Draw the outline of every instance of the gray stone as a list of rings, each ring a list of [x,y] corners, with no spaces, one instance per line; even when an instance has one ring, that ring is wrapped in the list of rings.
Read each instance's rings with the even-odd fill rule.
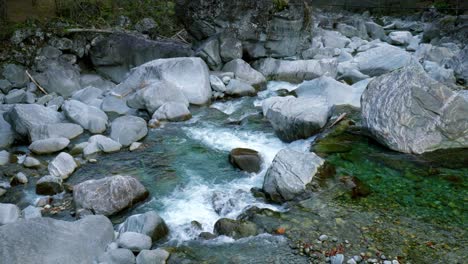
[[[344,255],[342,254],[337,254],[335,255],[330,257],[331,264],[342,264],[344,260]]]
[[[229,155],[229,160],[231,164],[240,169],[249,172],[257,173],[261,170],[262,159],[260,155],[257,151],[249,149],[241,148],[232,149]]]
[[[269,196],[272,201],[277,202],[282,202],[292,200],[298,195],[304,192],[307,184],[311,182],[312,178],[325,161],[311,152],[305,153],[299,152],[289,149],[282,149],[275,157],[264,178],[263,189]]]
[[[2,166],[7,165],[10,161],[10,153],[5,150],[1,150],[3,151],[0,151],[0,166]],[[1,185],[0,187],[2,187]]]
[[[254,236],[258,234],[258,232],[256,224],[252,222],[243,220],[236,220],[224,218],[220,218],[215,224],[214,229],[214,233],[218,235],[223,235],[231,237],[235,239],[239,239],[245,237]]]
[[[452,69],[447,69],[438,65],[437,63],[429,61],[424,61],[423,65],[425,70],[428,74],[430,76],[435,80],[436,80],[447,85],[454,85],[456,81],[456,79],[454,75],[454,70]]]
[[[75,170],[78,166],[73,157],[69,154],[65,152],[62,152],[49,163],[48,168],[50,175],[64,179],[67,179]]]
[[[276,133],[282,140],[290,142],[299,139],[304,139],[313,135],[321,129],[327,123],[330,113],[330,109],[328,101],[324,97],[310,98],[297,98],[290,96],[285,97],[273,97],[264,101],[262,106],[264,115],[272,125]]]
[[[37,218],[25,220],[20,220],[15,223],[5,226],[0,227],[0,259],[6,263],[61,263],[76,264],[91,263],[101,255],[103,254],[106,247],[114,238],[113,228],[111,222],[105,216],[89,216],[78,221],[72,222],[56,220],[51,218]]]
[[[123,115],[128,114],[132,111],[131,110],[127,105],[127,99],[123,98],[110,94],[105,97],[102,101],[101,105],[101,109],[105,112],[111,114]]]
[[[137,142],[133,142],[129,147],[129,151],[134,151],[140,148],[143,144],[144,143]]]
[[[413,36],[409,43],[407,47],[406,48],[407,51],[416,51],[418,49],[419,45],[420,44],[422,39],[421,35]]]
[[[265,77],[261,73],[254,69],[247,63],[241,59],[235,59],[225,64],[222,70],[225,72],[233,72],[236,78],[245,82],[251,85],[257,89],[262,89],[266,85],[266,81]]]
[[[134,142],[138,141],[146,136],[148,132],[147,125],[145,120],[139,117],[131,116],[123,116],[117,118],[112,122],[111,126],[111,130],[110,137],[114,140],[120,143],[122,146],[126,147]]]
[[[15,88],[21,88],[27,85],[27,84],[29,80],[27,74],[26,76],[26,71],[24,67],[19,65],[13,64],[5,64],[3,68],[3,73],[2,71],[3,77],[4,77],[10,82],[12,87]]]
[[[11,146],[13,143],[15,139],[15,132],[9,123],[5,120],[3,116],[3,112],[0,111],[0,149],[5,149]]]
[[[351,43],[351,40],[340,33],[335,31],[323,30],[322,29],[319,33],[320,36],[323,44],[323,47],[328,48],[336,48],[340,49],[344,48],[349,44]]]
[[[354,59],[353,62],[357,64],[359,71],[363,73],[372,77],[380,75],[411,64],[413,60],[411,54],[399,48],[386,44],[381,44],[364,52],[358,53]]]
[[[338,75],[337,80],[342,80],[348,83],[355,83],[365,79],[369,78],[369,76],[364,74],[359,71],[358,66],[357,64],[352,61],[347,61],[338,64]]]
[[[128,249],[134,252],[139,252],[146,249],[147,250],[151,248],[152,242],[151,237],[150,237],[146,235],[134,232],[125,232],[120,234],[118,239],[117,242],[119,246],[119,247]]]
[[[73,41],[67,38],[52,38],[49,42],[50,45],[58,49],[63,51],[65,50],[69,50],[71,49],[73,45]]]
[[[242,59],[243,55],[243,49],[242,42],[239,40],[233,37],[227,36],[224,36],[220,37],[220,55],[223,62],[226,63],[233,60],[238,59]]]
[[[94,135],[88,139],[86,146],[84,146],[83,151],[83,155],[86,157],[100,152],[109,153],[115,152],[120,150],[122,146],[120,143],[109,138],[101,135]]]
[[[150,211],[142,214],[133,215],[127,218],[123,223],[119,225],[117,229],[119,233],[130,232],[134,232],[143,234],[151,237],[152,241],[155,242],[163,238],[168,234],[169,230],[166,224],[162,218],[154,211]]]
[[[125,95],[142,88],[158,80],[168,83],[180,89],[190,103],[197,105],[203,105],[209,103],[211,96],[211,91],[208,68],[203,60],[199,58],[188,57],[184,58],[158,59],[147,63],[133,69],[126,80],[117,86],[114,92],[121,95]]]
[[[50,176],[52,175],[47,175],[42,177],[37,181],[36,186],[36,193],[42,195],[54,195],[63,191],[62,179],[60,177]]]
[[[135,30],[136,30],[141,33],[146,34],[150,33],[158,27],[157,23],[151,18],[143,18],[142,20],[138,21],[135,25]]]
[[[255,88],[248,83],[241,80],[236,79],[232,79],[226,87],[225,95],[226,94],[233,96],[251,96],[256,94],[257,92]]]
[[[56,59],[60,57],[63,54],[62,51],[61,51],[55,47],[51,46],[44,46],[46,47],[42,47],[38,52],[40,56],[43,56],[49,59]]]
[[[191,114],[189,110],[185,104],[176,102],[171,102],[163,104],[153,115],[152,118],[157,120],[162,121],[168,120],[167,121],[175,122],[184,121],[190,119],[192,115]]]
[[[309,80],[317,78],[321,76],[328,76],[333,78],[336,77],[337,71],[337,60],[333,59],[309,60],[296,60],[292,61],[267,58],[258,61],[254,63],[254,67],[264,75],[267,79],[272,80],[289,81],[287,82],[299,83],[305,80]]]
[[[132,206],[134,204],[145,199],[148,196],[148,192],[142,184],[136,179],[132,177],[116,175],[97,180],[89,180],[81,183],[74,186],[73,195],[76,207],[79,208],[88,209],[92,210],[95,214],[112,215]]]
[[[132,251],[128,249],[120,248],[115,248],[117,249],[112,249],[107,251],[101,256],[98,258],[99,263],[116,264],[134,264],[135,262],[135,257]]]
[[[408,45],[412,39],[413,36],[412,35],[409,31],[394,31],[389,34],[389,37],[391,44],[398,45]]]
[[[141,250],[136,259],[136,263],[139,264],[165,264],[168,259],[170,255],[170,253],[163,249],[157,249],[153,250]]]
[[[27,168],[35,168],[40,167],[41,163],[38,159],[29,156],[27,157],[26,157],[23,163],[23,166]]]
[[[218,76],[214,75],[210,75],[210,82],[211,88],[215,91],[220,92],[222,93],[226,91],[226,87],[224,83]]]
[[[80,83],[81,87],[95,87],[103,91],[110,90],[116,86],[112,81],[106,80],[102,77],[100,75],[94,74],[84,74],[80,76]]]
[[[69,139],[65,138],[49,138],[47,139],[37,140],[30,144],[29,149],[33,152],[37,154],[47,154],[56,152],[60,151],[64,149],[69,145],[70,141]]]
[[[28,179],[26,175],[22,172],[18,172],[14,177],[13,182],[15,182],[21,184],[26,184],[28,183]]]
[[[63,116],[55,110],[40,105],[34,104],[16,104],[11,110],[6,113],[5,118],[8,122],[9,121],[15,131],[20,135],[26,137],[30,137],[30,132],[35,126],[47,124],[52,124],[61,123],[63,120]]]
[[[189,45],[183,44],[179,42],[166,40],[162,41],[157,41],[151,40],[138,36],[130,34],[118,33],[120,34],[110,34],[99,39],[92,47],[90,51],[90,56],[93,63],[97,70],[117,83],[122,82],[125,78],[126,74],[133,68],[153,60],[161,58],[184,57],[194,54]]]
[[[220,55],[220,46],[218,38],[214,37],[207,40],[201,44],[198,48],[196,52],[196,56],[201,57],[212,70],[220,70],[222,66],[222,61]]]
[[[30,132],[31,140],[33,141],[45,139],[56,138],[62,138],[73,139],[77,137],[83,133],[83,129],[80,125],[69,123],[57,123],[53,124],[46,124],[38,125],[33,127]]]
[[[335,29],[343,35],[349,38],[357,36],[360,34],[358,30],[358,29],[353,26],[341,23],[339,23]]]
[[[72,96],[71,98],[89,105],[89,104],[94,106],[96,101],[96,99],[100,98],[103,94],[103,90],[100,89],[95,87],[89,86],[85,88],[75,92]]]
[[[0,91],[6,94],[7,93],[9,92],[12,87],[12,84],[8,81],[9,80],[4,79],[0,80]]]
[[[38,218],[42,217],[42,212],[41,208],[36,207],[29,205],[29,206],[22,210],[22,215],[24,219],[29,219]]]
[[[468,104],[465,98],[444,85],[432,79],[419,67],[406,67],[396,71],[376,78],[370,82],[362,97],[362,122],[379,142],[396,151],[419,154],[439,149],[464,148],[468,147],[468,124],[467,120],[468,114]]]
[[[379,25],[373,22],[366,22],[365,25],[367,29],[367,32],[371,39],[379,39],[383,41],[387,40],[387,35],[386,37],[385,31],[382,26]]]
[[[61,60],[46,60],[41,63],[40,69],[40,73],[34,76],[40,85],[49,93],[54,92],[65,97],[69,97],[75,92],[81,89],[80,82],[80,77],[79,70],[72,65]]]
[[[444,47],[432,46],[434,45],[428,44],[421,44],[418,48],[415,53],[415,57],[418,59],[422,59],[427,60],[438,63],[438,64],[442,64],[443,61],[446,60],[450,59],[456,56],[456,53],[448,48]]]
[[[13,223],[17,221],[21,215],[21,211],[20,210],[16,205],[12,204],[0,203],[0,226]]]
[[[74,100],[68,100],[64,102],[62,108],[68,119],[80,125],[92,133],[103,133],[107,128],[108,117],[103,111],[95,107],[89,106],[81,102]]]
[[[146,109],[149,113],[153,113],[164,104],[167,103],[172,102],[184,104],[187,108],[189,106],[189,102],[186,97],[183,91],[178,87],[169,82],[163,81],[155,81],[150,83],[149,83],[144,87],[140,89],[128,98],[128,105],[133,108],[142,109]]]
[[[6,95],[4,99],[6,104],[12,104],[25,103],[26,101],[26,91],[22,89],[16,89],[12,90]]]

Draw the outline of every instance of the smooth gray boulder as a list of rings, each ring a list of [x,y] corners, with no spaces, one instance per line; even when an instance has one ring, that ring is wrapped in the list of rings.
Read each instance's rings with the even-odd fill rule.
[[[99,263],[114,264],[134,264],[135,262],[135,257],[132,251],[128,249],[120,248],[115,248],[117,249],[112,249],[107,251],[102,255],[98,258]]]
[[[123,147],[120,143],[109,138],[101,135],[94,135],[87,140],[89,141],[83,145],[85,145],[83,148],[83,153],[84,157],[87,157],[94,154],[102,152],[106,153],[110,153],[118,151]]]
[[[49,138],[47,139],[37,140],[33,142],[29,145],[29,149],[33,152],[37,154],[48,154],[60,151],[64,149],[69,145],[70,141],[69,139],[65,138]]]
[[[407,31],[393,31],[395,32],[391,32],[388,36],[390,40],[391,44],[398,45],[408,45],[412,39],[413,36],[412,36],[411,32]]]
[[[54,176],[48,175],[42,177],[37,181],[36,186],[36,193],[42,195],[54,195],[63,191],[63,184],[62,186],[63,181],[62,178]]]
[[[105,112],[109,114],[114,114],[121,115],[130,114],[132,111],[132,109],[128,107],[126,98],[124,98],[110,94],[103,98],[101,105],[101,109]]]
[[[20,218],[21,214],[21,212],[17,205],[12,204],[0,203],[0,226],[13,223],[17,221]]]
[[[197,55],[196,56],[200,57],[204,60],[211,70],[220,70],[223,64],[220,55],[220,45],[219,41],[217,37],[212,37],[203,42],[197,49],[195,53]]]
[[[266,192],[271,200],[279,203],[292,200],[298,195],[304,192],[308,183],[310,183],[317,171],[323,165],[324,160],[311,152],[304,153],[289,149],[283,149],[276,155],[265,176],[263,187],[264,192]]]
[[[387,35],[386,37],[385,31],[382,26],[379,25],[373,22],[366,22],[365,24],[367,31],[368,34],[371,39],[379,39],[383,41],[387,40]]]
[[[75,171],[78,166],[73,157],[69,154],[65,152],[62,152],[49,163],[48,168],[49,174],[53,176],[63,178],[61,179],[66,179]]]
[[[163,104],[154,114],[153,113],[152,119],[160,121],[164,121],[177,122],[184,121],[190,119],[192,116],[189,110],[185,104],[176,102],[171,102]]]
[[[286,81],[295,83],[299,83],[305,80],[309,80],[317,78],[321,76],[327,76],[335,78],[337,73],[337,68],[338,62],[334,59],[308,60],[293,60],[293,61],[269,58],[256,61],[253,65],[253,67],[263,74],[267,79],[272,80]]]
[[[26,69],[22,66],[14,64],[6,64],[5,66],[4,64],[2,75],[11,83],[11,87],[16,88],[20,88],[25,87],[29,80],[27,75],[26,74]]]
[[[45,217],[25,220],[20,220],[12,224],[0,227],[0,259],[5,263],[63,263],[76,264],[91,263],[105,252],[106,247],[114,238],[114,234],[111,221],[103,216],[88,216],[83,219],[73,222],[63,221]]]
[[[78,101],[82,102],[86,104],[95,106],[100,100],[97,98],[101,98],[104,92],[103,90],[92,86],[89,86],[85,88],[74,92],[71,98]]]
[[[54,92],[66,98],[71,96],[75,92],[81,89],[80,80],[80,74],[78,69],[72,65],[61,60],[51,60],[47,59],[41,63],[40,69],[40,73],[35,75],[34,77],[41,86],[49,93]]]
[[[121,233],[128,232],[134,232],[143,234],[151,237],[153,242],[155,242],[163,238],[168,234],[169,230],[164,220],[154,211],[150,211],[145,213],[129,216],[123,223],[118,226],[117,231]]]
[[[67,118],[83,127],[85,129],[94,134],[103,133],[107,128],[108,117],[103,111],[95,107],[87,105],[79,101],[73,100],[66,100],[63,105],[62,108]]]
[[[376,78],[370,82],[362,97],[362,120],[363,124],[379,142],[396,151],[419,154],[440,149],[461,148],[468,148],[468,102],[465,97],[431,78],[419,67],[407,67]]]
[[[5,120],[3,116],[3,112],[0,111],[0,149],[5,149],[11,146],[13,143],[15,139],[15,132],[10,124]]]
[[[28,206],[22,210],[22,217],[25,219],[29,219],[38,218],[42,217],[42,212],[41,208],[30,205]]]
[[[138,141],[146,136],[148,132],[147,125],[145,120],[139,117],[133,116],[123,116],[115,119],[111,124],[111,129],[110,138],[120,143],[122,146],[126,147],[134,142]]]
[[[238,59],[242,59],[243,55],[243,49],[242,42],[236,38],[235,38],[231,36],[221,36],[220,39],[220,56],[223,62],[226,63],[233,60]]]
[[[147,250],[151,248],[152,242],[151,237],[148,236],[140,233],[132,232],[125,232],[120,234],[118,239],[117,240],[118,245],[119,247],[128,249],[134,252],[139,252],[142,250]]]
[[[352,43],[350,39],[342,35],[340,32],[327,30],[320,30],[319,35],[321,38],[322,43],[324,48],[336,48],[340,49],[345,48],[348,44]]]
[[[90,57],[98,72],[105,75],[118,84],[123,81],[130,70],[149,61],[162,58],[185,57],[192,56],[193,52],[189,45],[179,42],[171,40],[151,40],[137,35],[121,33],[107,35],[96,40],[90,51]]]
[[[53,124],[42,124],[32,127],[30,133],[31,141],[41,140],[45,139],[54,138],[62,138],[73,139],[81,135],[84,131],[80,125],[71,123],[57,123]]]
[[[175,85],[169,82],[156,80],[146,84],[145,86],[138,90],[129,97],[127,102],[130,107],[138,109],[145,109],[151,114],[152,114],[165,103],[174,102],[181,103],[189,107],[189,101],[181,89]]]
[[[168,259],[170,255],[170,253],[163,249],[159,249],[151,250],[141,250],[136,259],[136,263],[139,264],[165,264]]]
[[[161,81],[169,83],[173,86],[179,88],[190,103],[197,105],[203,105],[209,103],[211,96],[211,91],[208,68],[206,64],[202,59],[193,57],[185,57],[183,58],[161,59],[148,62],[131,70],[127,79],[121,83],[114,89],[114,93],[125,96],[142,88],[155,81]]]
[[[236,59],[229,62],[224,65],[222,70],[225,72],[233,72],[236,78],[245,82],[249,84],[258,89],[262,89],[266,85],[266,81],[265,77],[261,73],[254,69],[246,62],[241,59]]]
[[[119,212],[143,200],[148,196],[148,192],[144,186],[135,178],[127,176],[116,175],[97,180],[89,180],[76,185],[74,187],[73,195],[76,207],[91,210],[96,214],[111,215]]]
[[[262,105],[264,115],[272,125],[279,138],[288,142],[300,139],[304,139],[313,135],[323,128],[327,122],[330,115],[330,109],[328,101],[324,97],[308,98],[296,98],[292,96],[285,97],[272,97],[265,100]]]
[[[11,90],[12,86],[12,85],[9,81],[5,79],[1,79],[0,82],[0,91],[6,94]]]
[[[241,80],[233,79],[231,79],[229,83],[226,87],[226,89],[224,93],[233,96],[252,96],[256,94],[257,92],[255,88],[251,85]]]
[[[26,100],[26,91],[22,89],[13,89],[15,90],[11,90],[4,98],[5,103],[8,104],[12,104],[27,103]]]
[[[0,166],[3,166],[9,163],[10,161],[10,153],[5,150],[1,150],[3,151],[0,151]]]
[[[5,119],[11,124],[16,133],[24,137],[30,137],[30,131],[36,126],[47,124],[54,124],[63,122],[63,116],[58,112],[53,109],[45,107],[40,105],[34,104],[16,104],[13,108],[4,115]]]
[[[413,60],[411,54],[399,48],[386,44],[381,44],[364,52],[362,52],[357,54],[354,59],[353,62],[357,64],[359,71],[371,77],[381,75],[386,73],[411,64]]]
[[[229,162],[234,166],[244,171],[252,173],[256,173],[260,172],[262,163],[262,158],[260,154],[256,151],[251,149],[241,148],[232,149],[229,155]]]
[[[213,91],[221,92],[222,93],[226,91],[226,86],[222,80],[218,76],[214,75],[210,75],[210,84]]]

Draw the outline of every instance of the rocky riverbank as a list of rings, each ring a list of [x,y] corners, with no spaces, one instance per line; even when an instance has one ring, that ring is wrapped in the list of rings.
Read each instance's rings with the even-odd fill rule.
[[[191,44],[173,40],[157,40],[140,33],[113,29],[114,33],[96,31],[70,32],[66,27],[55,33],[29,29],[16,31],[11,41],[17,52],[2,67],[0,78],[0,257],[10,263],[242,263],[246,262],[265,263],[463,263],[466,258],[465,232],[468,161],[468,119],[466,16],[446,16],[433,11],[405,17],[374,17],[369,14],[330,13],[309,7],[302,1],[264,1],[236,3],[209,1],[179,1],[176,9],[190,37]]]

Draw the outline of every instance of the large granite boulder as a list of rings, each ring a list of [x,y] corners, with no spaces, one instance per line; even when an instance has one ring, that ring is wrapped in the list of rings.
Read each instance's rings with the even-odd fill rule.
[[[36,218],[25,220],[20,220],[14,223],[0,227],[0,258],[3,263],[67,263],[74,264],[93,263],[100,255],[104,253],[107,246],[114,238],[114,234],[112,223],[105,216],[89,216],[74,222],[61,221],[50,218]]]
[[[40,73],[35,75],[35,78],[42,87],[49,93],[54,92],[66,98],[71,96],[75,92],[81,89],[80,80],[80,74],[78,69],[71,64],[64,62],[61,60],[46,60],[43,62],[41,62]]]
[[[144,186],[135,178],[127,176],[116,175],[97,180],[89,180],[74,186],[73,195],[76,207],[90,210],[96,214],[111,215],[119,212],[143,200],[148,196],[148,192]]]
[[[163,104],[152,116],[152,120],[164,121],[177,122],[189,120],[192,116],[191,113],[186,105],[182,103],[176,102],[170,102]]]
[[[371,77],[381,75],[399,68],[410,65],[413,62],[411,54],[399,48],[386,44],[381,44],[374,47],[363,52],[357,54],[354,59],[353,62],[357,64],[359,71]]]
[[[150,40],[139,36],[128,34],[118,33],[120,34],[112,34],[98,39],[94,44],[90,51],[91,60],[98,71],[110,78],[117,83],[122,82],[125,78],[126,74],[133,68],[155,59],[163,58],[184,57],[191,56],[193,53],[189,45],[173,41]]]
[[[11,124],[16,133],[26,138],[30,138],[30,134],[33,128],[37,126],[50,124],[63,123],[63,115],[53,109],[45,107],[40,105],[34,104],[17,104],[9,111],[4,115],[6,120]]]
[[[256,173],[260,172],[262,162],[262,158],[260,154],[256,151],[251,149],[241,148],[236,148],[230,151],[229,160],[232,165],[244,171]]]
[[[114,140],[118,142],[123,146],[128,146],[134,142],[138,141],[147,135],[148,131],[146,121],[140,117],[132,116],[124,116],[116,118],[112,123],[111,126],[111,132],[110,137]]]
[[[35,126],[30,130],[31,141],[53,138],[64,138],[71,139],[75,138],[83,133],[83,128],[79,125],[71,123],[55,123],[53,124],[43,124]]]
[[[246,62],[241,59],[236,59],[226,63],[223,67],[223,72],[233,72],[236,78],[245,82],[253,86],[258,89],[263,88],[266,84],[266,79],[261,73],[254,69]]]
[[[107,128],[108,117],[103,111],[98,108],[91,106],[89,106],[79,101],[73,100],[68,100],[64,102],[62,108],[68,119],[80,125],[85,129],[92,133],[103,133]]]
[[[163,238],[168,234],[169,230],[164,220],[154,211],[150,211],[142,214],[133,215],[127,218],[123,223],[119,225],[117,229],[120,233],[129,232],[134,232],[143,234],[151,237],[153,242],[157,241]]]
[[[94,135],[88,139],[88,142],[80,143],[84,145],[82,145],[82,149],[84,157],[88,157],[94,154],[96,154],[102,152],[106,153],[110,153],[118,151],[122,148],[122,145],[118,142],[110,138],[106,137],[102,135]]]
[[[335,78],[337,74],[337,68],[338,64],[337,60],[333,59],[309,60],[282,60],[271,58],[257,60],[253,65],[253,67],[264,75],[269,80],[273,80],[286,81],[295,83],[299,83],[305,80],[309,80],[317,78],[321,76],[327,76]]]
[[[304,192],[307,184],[311,182],[312,178],[325,161],[312,152],[304,153],[289,149],[282,149],[275,157],[265,176],[263,187],[264,192],[267,193],[272,201],[280,203],[286,201],[293,200],[298,195]]]
[[[272,125],[278,137],[287,142],[307,138],[313,135],[323,128],[327,122],[330,115],[330,107],[327,99],[322,97],[302,98],[296,98],[292,96],[288,96],[286,97],[272,97],[264,101],[262,105],[264,115]]]
[[[176,0],[176,13],[187,30],[196,40],[204,40],[219,33],[226,32],[238,38],[242,43],[244,51],[244,57],[257,58],[269,56],[276,57],[286,57],[295,55],[299,51],[304,40],[309,36],[311,28],[311,20],[310,11],[305,1],[300,0],[278,1],[234,1],[212,0]]]
[[[374,79],[369,84],[362,97],[362,122],[379,142],[394,150],[407,153],[414,153],[418,154],[439,149],[460,148],[468,148],[468,102],[467,98],[429,77],[421,67],[406,67]]]
[[[29,149],[33,152],[37,154],[47,154],[56,152],[60,151],[64,149],[69,145],[70,141],[66,138],[47,138],[49,139],[45,139],[34,141],[31,145],[30,143]]]
[[[125,96],[144,88],[153,82],[158,81],[166,82],[182,91],[189,103],[197,105],[203,105],[209,102],[211,97],[211,90],[208,67],[202,59],[193,57],[186,57],[182,58],[160,59],[148,62],[131,70],[127,79],[117,86],[113,92]]]

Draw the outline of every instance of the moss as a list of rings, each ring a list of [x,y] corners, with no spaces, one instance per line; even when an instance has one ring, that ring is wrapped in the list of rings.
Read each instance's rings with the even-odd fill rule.
[[[275,3],[275,8],[277,12],[280,12],[286,9],[289,5],[289,0],[273,0],[274,5]]]

